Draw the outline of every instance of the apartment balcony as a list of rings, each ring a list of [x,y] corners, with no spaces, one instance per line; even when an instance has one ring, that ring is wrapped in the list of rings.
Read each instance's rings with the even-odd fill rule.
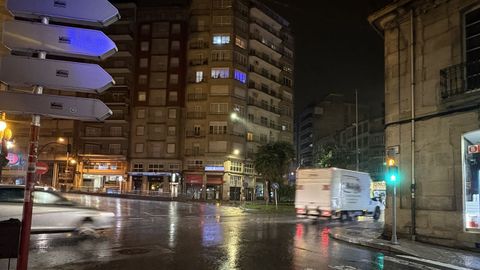
[[[280,32],[264,22],[254,17],[250,17],[250,22],[253,23],[254,23],[266,30],[277,37],[277,38],[281,39],[282,37],[281,33]]]
[[[205,93],[195,93],[193,94],[188,94],[187,96],[187,100],[190,101],[202,101],[207,100],[207,94]]]
[[[208,32],[210,30],[208,26],[202,25],[193,25],[190,27],[190,31],[191,33],[200,32]]]
[[[260,53],[259,51],[252,49],[251,49],[249,53],[249,54],[258,58],[271,65],[275,68],[281,70],[282,70],[282,67],[280,63],[272,59],[271,58],[270,56],[264,53]]]
[[[129,136],[128,132],[119,132],[121,133],[113,132],[109,132],[107,131],[99,133],[87,133],[82,131],[81,133],[80,131],[80,138],[84,140],[127,140]]]
[[[187,112],[187,119],[205,119],[206,117],[206,112]]]
[[[282,126],[279,125],[275,123],[271,123],[267,121],[268,122],[264,121],[254,120],[249,119],[248,122],[258,125],[268,128],[280,131],[283,130]]]
[[[273,75],[268,72],[266,72],[255,67],[251,65],[249,68],[249,71],[259,75],[260,76],[264,78],[274,82],[278,84],[279,85],[281,85],[281,81],[276,77],[278,76]]]
[[[126,149],[82,149],[78,151],[78,154],[81,156],[100,155],[119,155],[126,156],[128,152]]]
[[[187,130],[186,133],[186,137],[189,138],[201,138],[206,136],[205,132],[203,131]]]
[[[276,114],[278,115],[282,114],[280,112],[280,109],[274,106],[271,106],[271,105],[259,102],[256,100],[249,98],[247,102],[247,105],[249,105],[257,107],[262,109]]]
[[[278,94],[276,91],[272,90],[267,87],[261,86],[261,84],[254,82],[256,81],[250,80],[248,84],[248,86],[250,89],[254,89],[269,95],[270,96],[274,97],[280,100],[284,100],[282,98],[282,95]]]
[[[186,149],[185,150],[185,156],[201,156],[205,154],[205,149],[201,148],[188,148]]]
[[[103,94],[105,95],[101,95],[100,98],[106,105],[125,105],[130,103],[130,100],[127,95],[121,95]]]
[[[204,165],[198,165],[194,164],[196,165],[186,165],[187,170],[192,171],[199,171],[203,172],[204,170]]]
[[[250,36],[250,38],[257,41],[262,44],[269,49],[274,51],[280,55],[280,56],[283,55],[283,50],[282,50],[280,45],[275,44],[264,38],[260,35],[259,34],[251,33]]]
[[[202,42],[196,41],[192,41],[194,42],[190,42],[189,47],[189,49],[207,49],[209,48],[209,44],[206,42],[200,41]]]
[[[127,120],[126,116],[123,114],[113,114],[113,115],[106,119],[105,122],[115,121],[116,122],[126,122]]]
[[[208,59],[192,59],[191,61],[190,59],[189,65],[192,66],[208,65]]]
[[[440,70],[440,83],[441,95],[442,99],[462,96],[462,95],[471,93],[476,92],[480,90],[480,61],[474,61],[476,62],[463,63],[451,66]]]
[[[193,77],[189,77],[188,79],[188,83],[196,84],[205,83],[207,82],[207,78],[206,77],[200,78]]]

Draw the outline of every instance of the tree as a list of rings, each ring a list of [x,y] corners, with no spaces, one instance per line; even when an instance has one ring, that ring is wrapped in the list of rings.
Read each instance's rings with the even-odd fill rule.
[[[315,154],[315,167],[326,168],[331,167],[346,168],[348,164],[350,164],[352,160],[352,153],[345,148],[333,143],[326,143],[328,144],[323,144],[318,147]]]
[[[280,181],[287,172],[289,164],[293,160],[294,156],[294,150],[292,144],[285,142],[276,142],[263,145],[259,147],[254,159],[254,167],[257,172],[262,175],[265,182],[264,197],[267,204],[270,198],[270,183],[273,181]]]

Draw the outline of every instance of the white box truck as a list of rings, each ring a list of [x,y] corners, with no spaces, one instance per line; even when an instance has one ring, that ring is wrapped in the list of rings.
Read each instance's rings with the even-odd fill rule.
[[[374,219],[378,219],[384,207],[382,203],[375,198],[370,198],[370,191],[371,179],[368,173],[335,168],[324,168],[320,169],[298,169],[296,176],[296,189],[295,206],[297,215],[302,216],[312,216],[332,218],[338,218],[342,220],[347,220],[362,215],[371,215]]]

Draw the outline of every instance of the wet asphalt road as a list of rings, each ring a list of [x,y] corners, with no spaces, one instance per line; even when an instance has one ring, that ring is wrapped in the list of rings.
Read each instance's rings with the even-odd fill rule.
[[[87,238],[68,233],[32,235],[31,242],[29,269],[132,269],[137,270],[146,269],[314,269],[437,269],[402,260],[392,254],[384,254],[377,251],[356,246],[330,239],[328,235],[329,226],[342,226],[338,223],[329,223],[321,221],[300,220],[290,215],[263,215],[243,212],[240,208],[199,203],[162,202],[131,200],[80,195],[67,195],[72,200],[116,213],[115,227],[107,231],[98,238]],[[0,261],[0,269],[6,269],[5,261]]]

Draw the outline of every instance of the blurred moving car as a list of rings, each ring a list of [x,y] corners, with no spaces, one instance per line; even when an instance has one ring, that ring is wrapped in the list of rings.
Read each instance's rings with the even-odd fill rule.
[[[40,187],[36,187],[33,193],[33,202],[32,233],[51,232],[76,231],[81,234],[94,234],[97,230],[111,228],[113,224],[114,213],[103,211],[93,208],[85,207],[68,200],[54,191]],[[11,218],[22,220],[24,192],[24,186],[10,185],[0,185],[0,220],[7,220]]]

